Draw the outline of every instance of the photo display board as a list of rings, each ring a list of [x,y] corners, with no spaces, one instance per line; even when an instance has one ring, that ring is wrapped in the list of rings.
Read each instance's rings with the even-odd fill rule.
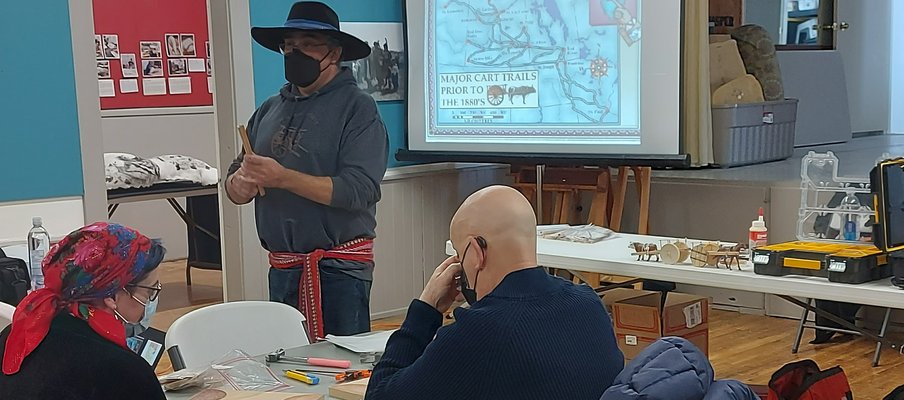
[[[206,0],[93,0],[95,31],[95,47],[101,110],[195,106],[209,106],[213,104],[207,5]]]

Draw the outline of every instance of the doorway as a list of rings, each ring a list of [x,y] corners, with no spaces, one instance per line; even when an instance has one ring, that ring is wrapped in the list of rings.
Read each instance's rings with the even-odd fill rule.
[[[743,20],[745,24],[756,24],[764,27],[768,31],[778,50],[831,50],[837,47],[836,32],[848,29],[848,23],[837,20],[837,0],[744,0],[743,5]]]

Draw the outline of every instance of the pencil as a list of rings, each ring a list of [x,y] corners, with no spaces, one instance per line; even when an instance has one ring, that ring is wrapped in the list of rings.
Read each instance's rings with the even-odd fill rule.
[[[244,153],[247,154],[254,155],[254,153],[246,129],[244,125],[238,125],[237,129],[242,142]],[[264,188],[259,186],[258,189],[260,196],[265,196],[266,192],[265,192]]]

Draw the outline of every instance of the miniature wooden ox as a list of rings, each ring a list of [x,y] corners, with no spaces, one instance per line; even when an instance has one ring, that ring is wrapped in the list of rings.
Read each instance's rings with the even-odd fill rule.
[[[747,244],[740,243],[733,246],[721,246],[717,252],[710,253],[711,256],[716,256],[717,258],[716,266],[723,265],[730,270],[733,262],[741,271],[740,260],[740,254],[747,250]]]
[[[656,244],[652,243],[647,243],[633,242],[629,245],[629,249],[635,250],[631,254],[637,256],[637,261],[652,261],[652,259],[655,255],[657,263],[660,260],[660,252]]]

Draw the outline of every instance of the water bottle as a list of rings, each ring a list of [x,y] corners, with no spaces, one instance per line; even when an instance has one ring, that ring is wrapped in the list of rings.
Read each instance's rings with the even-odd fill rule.
[[[29,270],[32,284],[32,289],[36,290],[44,287],[44,278],[42,268],[43,260],[49,250],[50,244],[50,235],[43,226],[41,217],[32,217],[33,226],[28,233],[27,241],[28,249],[28,254],[30,266]]]
[[[861,210],[861,205],[858,199],[854,193],[847,193],[845,197],[842,200],[839,209],[842,210],[842,236],[844,240],[853,241],[859,241],[860,217],[856,212]]]

